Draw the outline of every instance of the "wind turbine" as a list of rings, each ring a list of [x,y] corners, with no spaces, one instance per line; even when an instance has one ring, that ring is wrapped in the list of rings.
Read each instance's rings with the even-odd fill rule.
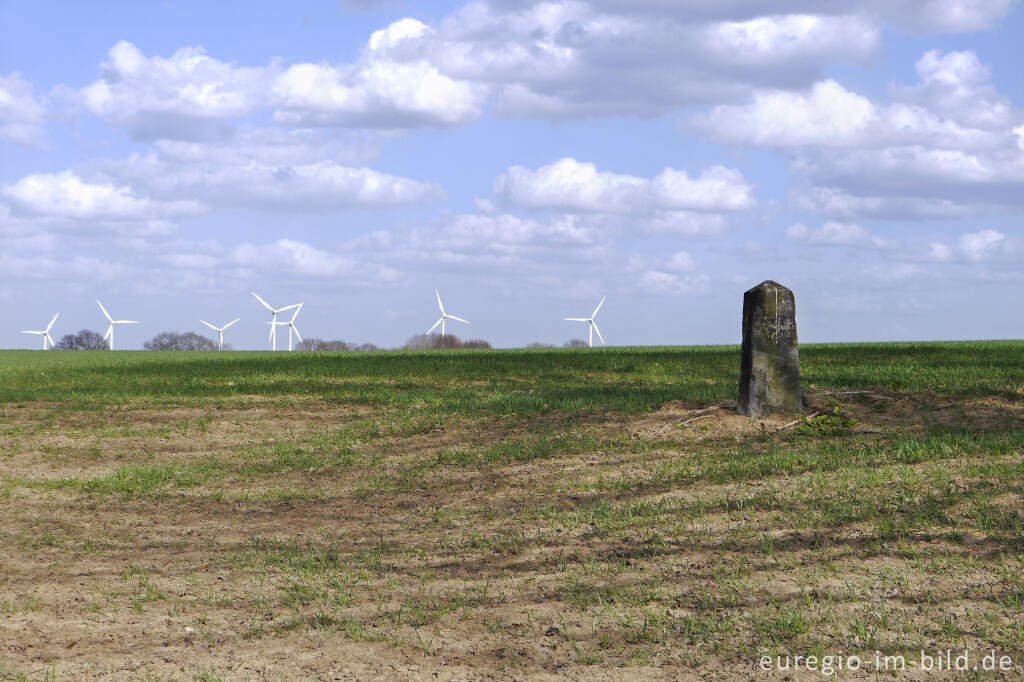
[[[42,335],[43,337],[43,350],[47,350],[47,342],[48,340],[52,349],[56,345],[49,333],[49,332],[59,315],[57,312],[45,329],[40,331],[34,331],[22,330],[22,333]]]
[[[596,330],[603,346],[605,343],[598,327],[594,319],[599,310],[607,298],[604,296],[589,318],[563,318],[568,321],[576,321],[587,322],[589,326],[589,347],[592,347],[593,332]]]
[[[219,328],[209,323],[204,320],[200,319],[201,322],[210,328],[218,332],[219,336],[218,343],[218,350],[223,351],[223,334],[224,330],[239,321],[240,318],[236,318],[236,319]]]
[[[114,320],[103,306],[101,302],[97,298],[97,302],[105,317],[109,320],[109,325],[107,331],[103,337],[104,341],[109,339],[109,349],[114,351],[114,328],[116,324],[132,324],[139,323],[138,321],[130,320]]]
[[[298,307],[302,305],[302,303],[291,305],[276,309],[271,306],[257,294],[253,291],[252,293],[262,305],[264,305],[272,314],[271,326],[269,339],[272,344],[272,350],[276,351],[276,339],[277,317],[278,313]]]
[[[469,321],[446,313],[443,307],[439,293],[436,289],[435,292],[441,314],[440,319],[425,333],[429,335],[439,324],[441,327],[441,333],[443,338],[446,334],[445,325],[445,321],[448,319],[453,319],[470,325]]]
[[[302,340],[297,328],[295,325],[295,320],[302,308],[304,304],[300,302],[295,310],[291,319],[286,322],[279,322],[275,321],[267,323],[276,326],[287,326],[289,329],[289,336],[288,334],[289,345],[288,350],[293,351],[292,340],[292,332],[297,337],[301,344]]]

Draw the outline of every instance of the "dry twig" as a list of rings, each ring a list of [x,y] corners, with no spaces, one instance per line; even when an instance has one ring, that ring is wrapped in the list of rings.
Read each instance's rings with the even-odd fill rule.
[[[704,417],[708,416],[712,413],[721,408],[735,405],[734,401],[727,400],[709,407],[705,408],[689,413],[686,419],[676,425],[680,428],[692,422]]]
[[[796,425],[804,421],[808,421],[819,415],[820,411],[816,411],[808,416],[797,419],[787,423],[777,428],[775,432],[777,433]]]

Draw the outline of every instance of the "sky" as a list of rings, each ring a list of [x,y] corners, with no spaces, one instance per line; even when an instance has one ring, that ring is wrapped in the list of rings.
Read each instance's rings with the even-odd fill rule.
[[[305,303],[295,323],[303,336],[396,347],[436,322],[438,289],[448,311],[472,323],[449,322],[448,332],[506,347],[586,338],[586,325],[562,319],[587,316],[607,296],[597,320],[608,345],[739,343],[743,291],[769,278],[794,290],[801,342],[1024,338],[1024,77],[1024,10],[1018,0],[649,0],[413,2],[374,0],[267,2],[0,2],[0,347],[37,348],[40,338],[19,331],[43,328],[57,311],[54,338],[86,328],[106,331],[97,297],[115,318],[141,320],[117,330],[117,347],[131,350],[162,331],[211,333],[198,320],[221,324],[242,318],[224,337],[235,349],[266,349],[269,315],[250,291],[277,306]]]

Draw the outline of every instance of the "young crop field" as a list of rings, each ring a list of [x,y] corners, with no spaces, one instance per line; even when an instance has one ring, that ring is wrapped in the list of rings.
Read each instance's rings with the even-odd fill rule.
[[[806,345],[799,349],[806,415],[751,420],[736,414],[739,348],[697,347],[342,353],[0,351],[0,680],[582,679],[824,679],[823,657],[858,657],[861,670],[835,670],[837,679],[1019,679],[1024,673],[1024,344],[1020,342]],[[973,670],[920,671],[921,651],[968,653]],[[761,670],[764,657],[816,657],[818,669]],[[1013,663],[982,671],[981,658],[990,652]]]

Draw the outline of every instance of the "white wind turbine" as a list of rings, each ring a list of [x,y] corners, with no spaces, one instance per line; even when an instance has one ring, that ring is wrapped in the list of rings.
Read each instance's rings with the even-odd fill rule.
[[[605,343],[599,329],[596,324],[594,317],[595,318],[599,310],[607,298],[604,296],[589,318],[563,318],[568,321],[576,321],[587,322],[589,327],[589,346],[592,347],[593,332],[596,330],[603,346]]]
[[[299,303],[291,319],[286,322],[276,322],[278,321],[267,322],[273,326],[287,326],[289,329],[289,333],[288,337],[289,345],[288,350],[293,351],[292,338],[293,333],[300,343],[303,342],[295,324],[295,319],[301,310],[304,303]]]
[[[224,330],[236,323],[241,318],[236,318],[236,319],[219,328],[201,319],[200,320],[203,324],[218,332],[219,336],[218,343],[218,350],[223,351],[223,334]]]
[[[272,344],[272,350],[276,351],[276,339],[277,317],[278,313],[299,307],[302,303],[291,305],[276,309],[271,306],[257,294],[253,291],[252,293],[254,297],[272,313],[272,320],[270,323],[271,326],[269,338]]]
[[[443,338],[446,334],[445,323],[447,319],[451,319],[465,323],[470,325],[469,321],[446,313],[443,307],[439,293],[436,289],[435,292],[441,314],[440,319],[425,333],[429,335],[439,324],[441,327],[441,333]]]
[[[103,338],[104,340],[108,340],[110,350],[114,350],[114,328],[116,324],[135,324],[140,322],[132,320],[114,320],[103,306],[101,302],[97,298],[97,303],[110,324]]]
[[[37,331],[22,330],[22,333],[31,334],[42,335],[43,339],[42,343],[43,347],[43,351],[47,349],[47,341],[49,341],[50,347],[53,348],[55,344],[49,332],[59,315],[57,312],[45,329]]]

